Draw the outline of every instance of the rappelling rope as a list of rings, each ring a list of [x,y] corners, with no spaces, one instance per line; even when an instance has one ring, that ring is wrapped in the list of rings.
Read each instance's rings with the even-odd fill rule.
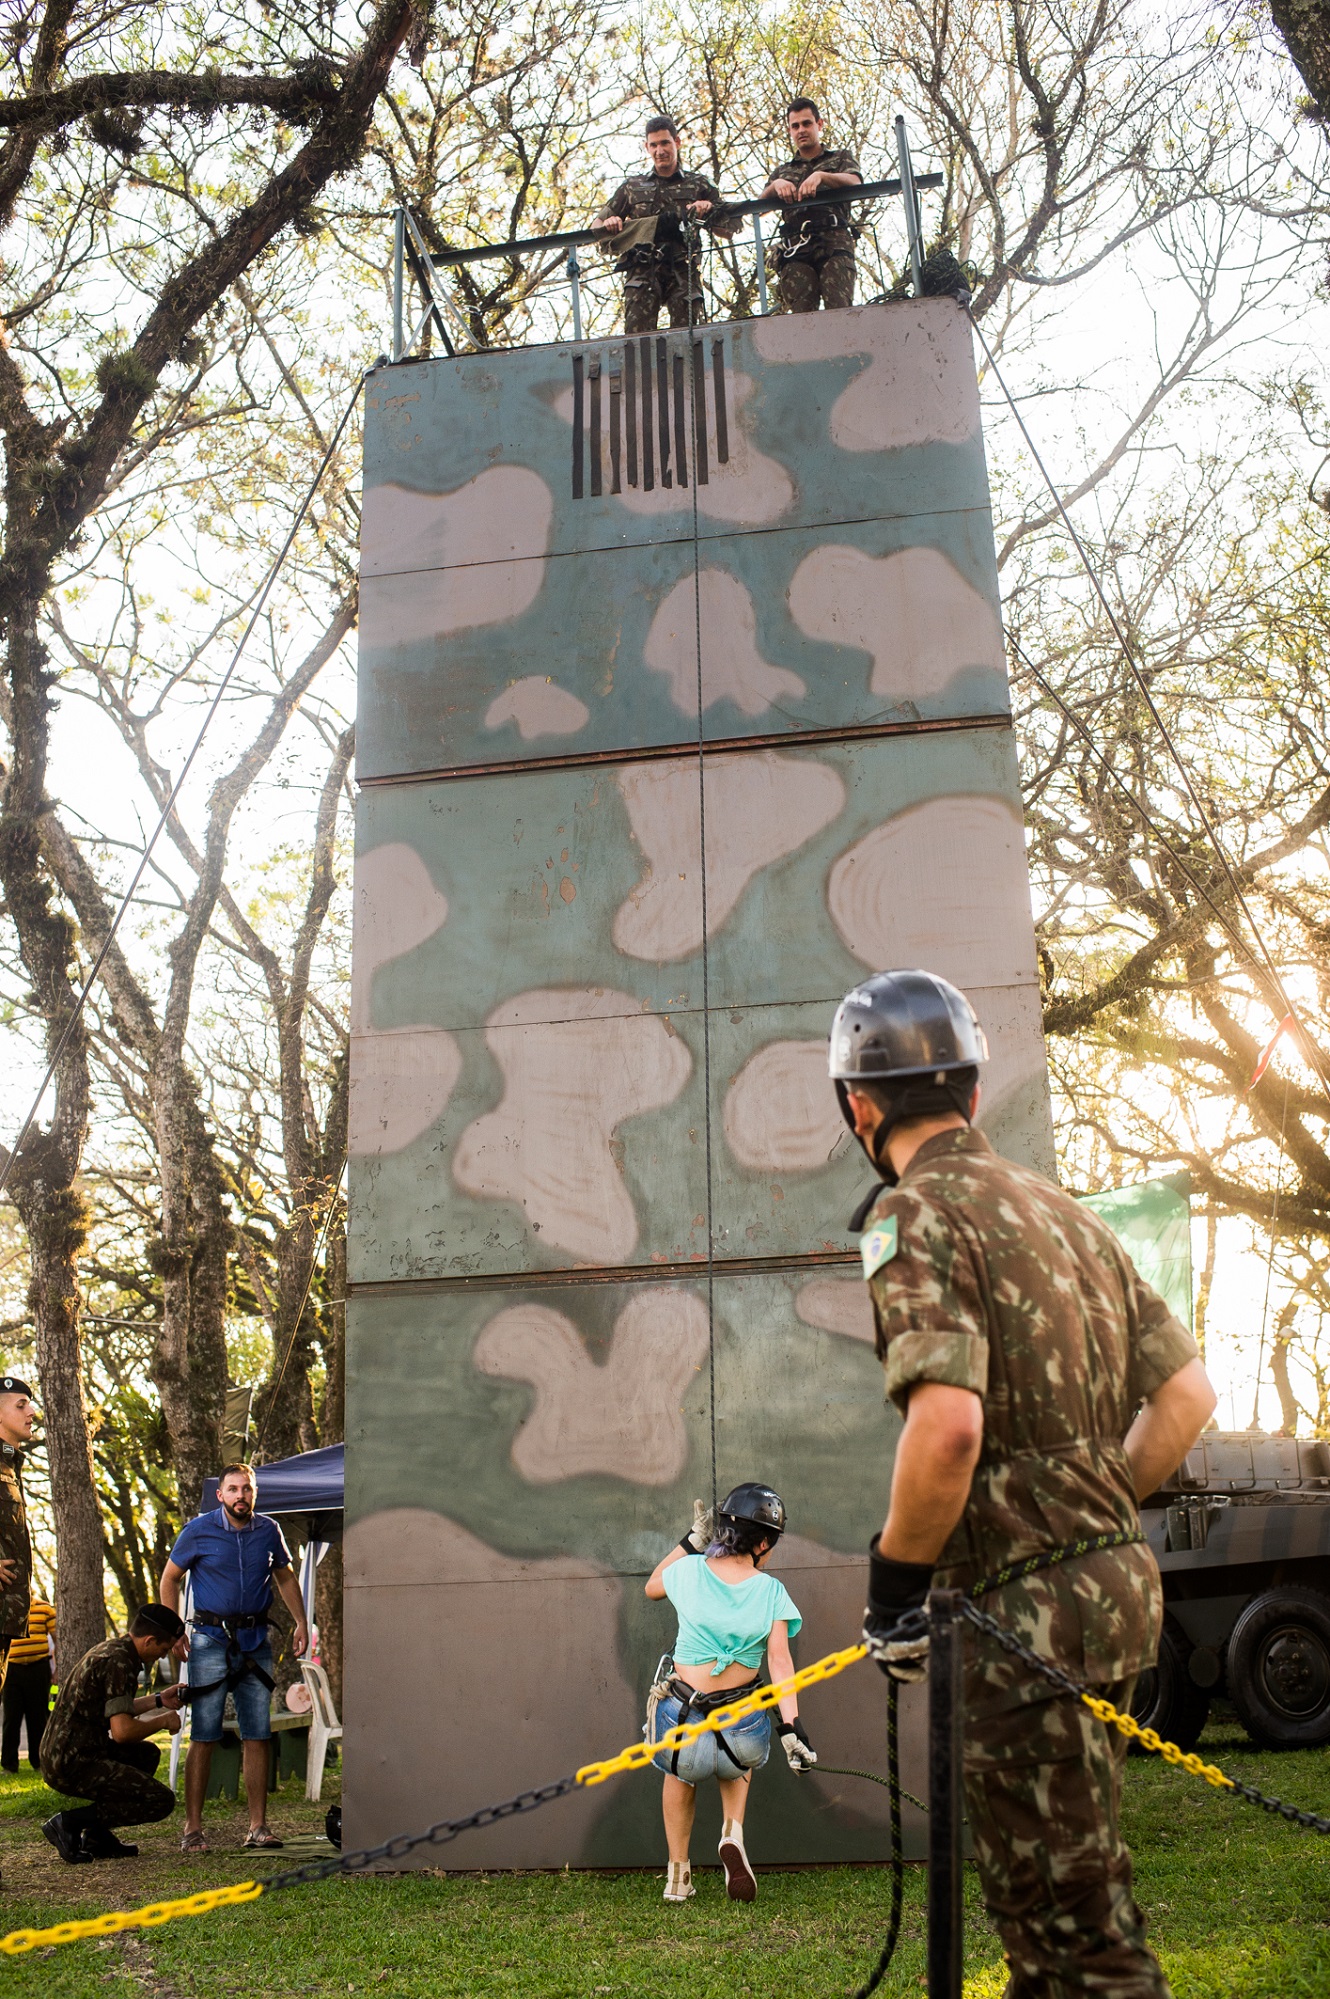
[[[715,1341],[715,1249],[712,1140],[712,1118],[705,772],[704,698],[700,596],[700,538],[698,488],[699,435],[705,436],[705,393],[699,434],[697,402],[697,373],[694,363],[694,252],[699,240],[699,229],[685,212],[682,218],[688,347],[686,373],[689,418],[678,474],[686,476],[689,441],[692,446],[691,494],[693,593],[694,604],[697,722],[697,763],[699,786],[699,844],[703,1065],[703,1119],[707,1246],[708,1379],[713,1513],[719,1505],[717,1450]],[[699,286],[701,268],[699,255],[695,261]]]

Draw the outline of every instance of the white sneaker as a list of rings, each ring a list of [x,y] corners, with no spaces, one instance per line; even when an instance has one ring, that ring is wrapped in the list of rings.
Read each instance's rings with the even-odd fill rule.
[[[690,1863],[670,1861],[668,1865],[666,1885],[662,1899],[668,1903],[682,1903],[696,1894],[696,1890],[692,1883]]]
[[[746,1902],[755,1901],[757,1893],[757,1882],[745,1851],[742,1825],[738,1822],[725,1820],[718,1851],[725,1873],[728,1898]]]

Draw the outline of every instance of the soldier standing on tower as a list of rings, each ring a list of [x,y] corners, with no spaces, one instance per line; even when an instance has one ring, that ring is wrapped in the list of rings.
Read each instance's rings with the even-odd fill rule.
[[[817,105],[808,97],[798,97],[787,107],[787,120],[794,156],[776,169],[758,199],[777,197],[786,205],[780,227],[779,293],[783,310],[801,313],[852,305],[856,270],[848,202],[800,210],[800,204],[838,189],[862,185],[862,175],[855,157],[846,150],[827,151],[823,146],[823,122]]]
[[[737,225],[717,215],[722,206],[720,192],[706,176],[681,168],[677,126],[671,118],[658,114],[647,121],[644,144],[653,164],[651,172],[626,179],[593,220],[591,227],[625,238],[615,268],[625,274],[624,333],[629,336],[655,331],[662,306],[667,307],[672,328],[701,323],[706,316],[699,261],[685,240],[682,217],[693,217],[718,235],[729,236]]]
[[[844,1114],[882,1178],[856,1215],[888,1394],[904,1416],[886,1525],[872,1541],[864,1641],[884,1673],[922,1679],[928,1642],[909,1618],[933,1586],[964,1591],[996,1571],[1057,1550],[1053,1565],[993,1590],[984,1607],[1029,1648],[1126,1711],[1138,1673],[1154,1662],[1163,1614],[1158,1566],[1141,1536],[1138,1504],[1182,1461],[1216,1404],[1192,1337],[1140,1277],[1105,1222],[1037,1174],[999,1157],[973,1125],[987,1043],[966,996],[942,978],[918,970],[872,976],[844,999],[832,1025],[830,1067]],[[965,1663],[965,1791],[980,1878],[1010,1964],[1009,1999],[1110,1991],[1116,1999],[1166,1999],[1168,1988],[1132,1894],[1131,1859],[1117,1826],[1125,1739],[972,1629]]]

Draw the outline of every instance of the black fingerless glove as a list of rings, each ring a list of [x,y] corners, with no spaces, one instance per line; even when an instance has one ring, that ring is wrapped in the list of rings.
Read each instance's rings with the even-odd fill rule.
[[[873,1618],[894,1622],[903,1612],[923,1606],[930,1589],[934,1565],[904,1563],[881,1556],[878,1546],[878,1536],[870,1544],[870,1565],[867,1611]]]

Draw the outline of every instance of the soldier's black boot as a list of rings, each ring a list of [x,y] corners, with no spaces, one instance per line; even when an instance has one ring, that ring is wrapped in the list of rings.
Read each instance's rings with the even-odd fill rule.
[[[112,1829],[98,1821],[83,1828],[82,1841],[85,1857],[96,1860],[136,1857],[140,1851],[137,1845],[124,1843],[118,1838]]]
[[[84,1849],[84,1828],[80,1822],[81,1814],[73,1812],[59,1812],[44,1822],[41,1829],[44,1836],[56,1849],[67,1864],[80,1864],[89,1862],[94,1857]]]

